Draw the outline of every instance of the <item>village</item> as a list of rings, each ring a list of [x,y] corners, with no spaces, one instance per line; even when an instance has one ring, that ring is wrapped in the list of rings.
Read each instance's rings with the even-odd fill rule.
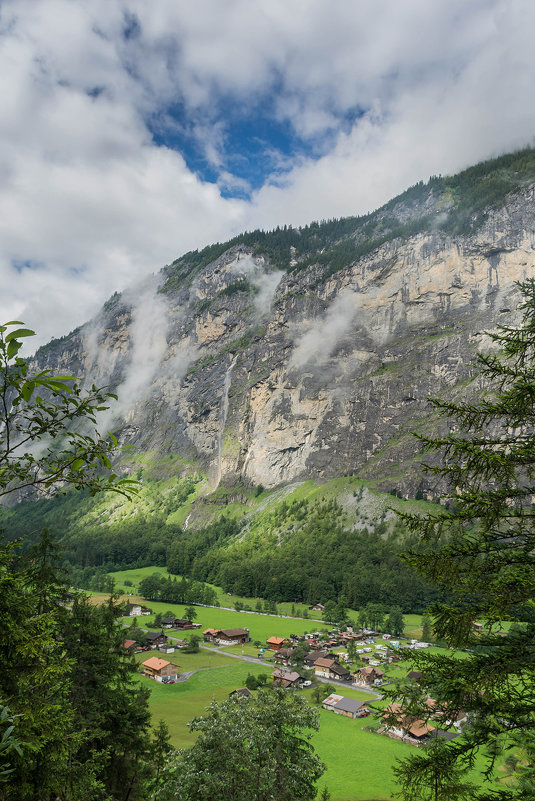
[[[397,677],[412,682],[422,675],[416,671],[403,671],[408,652],[431,646],[417,639],[395,638],[389,634],[367,629],[356,631],[350,626],[342,630],[334,626],[320,631],[285,636],[271,635],[263,642],[253,639],[248,627],[201,629],[202,625],[184,617],[160,616],[160,631],[139,628],[143,644],[132,639],[125,639],[124,648],[140,656],[140,674],[165,686],[187,681],[195,671],[183,670],[173,659],[181,659],[180,654],[191,650],[192,641],[197,649],[226,654],[253,664],[269,666],[270,672],[265,678],[274,686],[279,686],[291,691],[309,691],[311,697],[326,711],[352,719],[367,718],[380,721],[373,731],[414,746],[424,745],[437,738],[453,739],[459,735],[466,718],[461,709],[449,720],[430,695],[424,700],[430,712],[424,721],[401,713],[401,704],[392,701],[387,706],[380,689],[393,683],[396,667],[399,673]],[[149,617],[153,611],[141,604],[128,603],[128,617]],[[249,696],[259,684],[249,675],[248,686],[234,688],[228,693]],[[350,688],[367,694],[369,700],[358,699],[344,694]],[[322,611],[319,604],[310,607],[310,611]]]

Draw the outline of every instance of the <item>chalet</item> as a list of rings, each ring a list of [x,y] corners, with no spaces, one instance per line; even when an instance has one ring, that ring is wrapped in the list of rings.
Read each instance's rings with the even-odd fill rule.
[[[314,666],[317,659],[322,658],[326,658],[329,656],[329,652],[325,650],[318,651],[312,651],[306,654],[304,658],[304,662],[306,666],[310,668]]]
[[[246,687],[242,688],[240,688],[232,691],[229,695],[229,698],[236,696],[250,697],[252,694],[250,690]]]
[[[338,702],[334,704],[332,711],[337,714],[353,718],[354,719],[363,716],[368,713],[368,703],[345,697],[342,697]]]
[[[127,616],[133,616],[150,615],[152,612],[152,610],[140,604],[134,603],[127,603]]]
[[[219,630],[211,629],[207,629],[202,633],[206,642],[210,642],[219,645],[227,645],[242,644],[250,641],[249,630],[244,628],[238,628],[234,629]]]
[[[290,663],[292,656],[293,652],[293,648],[281,648],[275,652],[274,660],[277,664],[286,666]]]
[[[157,681],[161,682],[167,680],[171,680],[176,681],[178,674],[178,666],[172,663],[158,657],[152,657],[141,664],[144,670],[144,675]]]
[[[289,641],[287,639],[273,636],[266,640],[267,645],[272,649],[270,650],[276,651],[280,650],[284,643],[286,643]]]
[[[322,677],[335,680],[345,680],[347,681],[351,679],[351,672],[346,668],[338,663],[335,659],[329,658],[318,658],[314,664],[314,669],[316,676]]]
[[[435,728],[428,723],[422,720],[416,719],[412,716],[404,715],[401,704],[392,702],[384,711],[389,714],[390,718],[385,724],[385,731],[392,736],[398,738],[411,741],[416,744],[425,740],[435,731]]]
[[[146,637],[147,643],[150,647],[155,649],[161,646],[167,646],[168,640],[167,636],[162,632],[156,632],[148,631]]]
[[[128,639],[123,642],[123,648],[128,651],[132,651],[136,648],[138,644],[135,640]]]
[[[366,686],[371,686],[378,682],[383,680],[384,673],[378,667],[367,666],[361,668],[355,672],[353,682],[355,685]]]
[[[296,672],[286,672],[276,668],[272,675],[273,681],[276,686],[280,686],[286,688],[296,688],[300,687],[303,681],[302,677]]]
[[[167,617],[162,619],[162,625],[164,628],[187,629],[193,629],[195,625],[192,621],[185,619],[178,618],[174,617]]]
[[[317,603],[309,607],[309,611],[318,611],[323,612],[325,608],[323,604],[319,603]]]

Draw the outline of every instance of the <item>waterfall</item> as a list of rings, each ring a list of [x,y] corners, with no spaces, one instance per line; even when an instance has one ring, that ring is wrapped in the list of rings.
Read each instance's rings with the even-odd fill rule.
[[[221,479],[222,467],[222,457],[223,435],[229,408],[229,393],[231,382],[232,372],[237,360],[237,353],[232,360],[225,374],[222,399],[220,421],[220,426],[218,436],[218,466],[217,477],[214,489],[218,487]]]

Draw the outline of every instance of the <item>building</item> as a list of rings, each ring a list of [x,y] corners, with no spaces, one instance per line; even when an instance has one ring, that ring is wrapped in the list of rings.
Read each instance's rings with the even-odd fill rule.
[[[238,628],[234,629],[219,630],[211,629],[206,629],[203,633],[205,641],[219,645],[229,645],[242,644],[250,641],[249,630],[245,628]]]
[[[368,714],[368,703],[354,699],[345,697],[341,697],[339,701],[335,703],[332,709],[333,713],[353,718],[354,719]]]
[[[303,681],[302,677],[296,672],[286,672],[278,668],[271,674],[275,685],[286,688],[296,688],[300,687]]]
[[[152,612],[152,610],[140,604],[136,603],[128,603],[127,608],[127,616],[133,616],[150,615]]]
[[[158,657],[152,657],[141,664],[144,670],[144,675],[155,680],[160,682],[171,681],[175,681],[178,677],[178,666]]]
[[[333,658],[318,658],[314,664],[314,669],[316,676],[330,679],[347,681],[351,680],[351,672],[345,667],[341,665]]]
[[[277,664],[287,666],[291,660],[293,652],[293,648],[281,648],[275,652],[274,659]]]
[[[371,686],[376,684],[376,682],[382,682],[384,674],[383,671],[376,667],[370,666],[365,666],[355,672],[353,682],[355,685],[366,686]]]
[[[167,636],[162,632],[153,632],[149,631],[146,636],[147,644],[152,648],[156,649],[162,646],[167,646],[168,640]]]
[[[342,700],[343,696],[338,694],[333,693],[323,700],[322,705],[323,708],[328,711],[333,711],[335,704]]]
[[[284,643],[288,642],[288,639],[273,636],[268,638],[266,642],[269,647],[274,651],[280,650]]]
[[[427,739],[436,729],[425,721],[404,714],[402,708],[401,704],[393,702],[384,711],[389,715],[389,719],[385,724],[385,731],[392,736],[400,739],[412,741],[413,744],[417,744]]]

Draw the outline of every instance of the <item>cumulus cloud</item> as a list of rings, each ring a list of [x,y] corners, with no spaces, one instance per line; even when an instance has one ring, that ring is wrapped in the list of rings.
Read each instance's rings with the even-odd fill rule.
[[[290,366],[299,369],[309,365],[319,366],[325,364],[339,343],[349,332],[352,326],[359,307],[358,297],[354,292],[345,291],[340,294],[328,308],[322,318],[313,322],[306,332],[297,338],[295,346],[290,359]]]
[[[40,342],[63,334],[92,316],[111,292],[129,287],[187,250],[230,237],[243,230],[370,211],[409,185],[432,174],[451,172],[477,161],[534,141],[535,109],[531,101],[535,75],[535,57],[531,40],[535,8],[529,1],[483,0],[430,3],[426,0],[380,0],[373,4],[322,0],[260,3],[255,0],[207,0],[199,5],[163,0],[150,6],[141,0],[92,0],[3,0],[0,19],[0,88],[3,104],[0,125],[0,314],[3,319],[21,318],[38,330]],[[234,168],[227,151],[231,120],[249,120],[260,114],[289,133],[300,145],[293,153],[268,138],[263,153],[272,173],[248,201],[220,194],[246,196],[256,183]],[[198,176],[175,144],[187,128],[212,175],[209,181]],[[154,136],[163,130],[168,147]]]

